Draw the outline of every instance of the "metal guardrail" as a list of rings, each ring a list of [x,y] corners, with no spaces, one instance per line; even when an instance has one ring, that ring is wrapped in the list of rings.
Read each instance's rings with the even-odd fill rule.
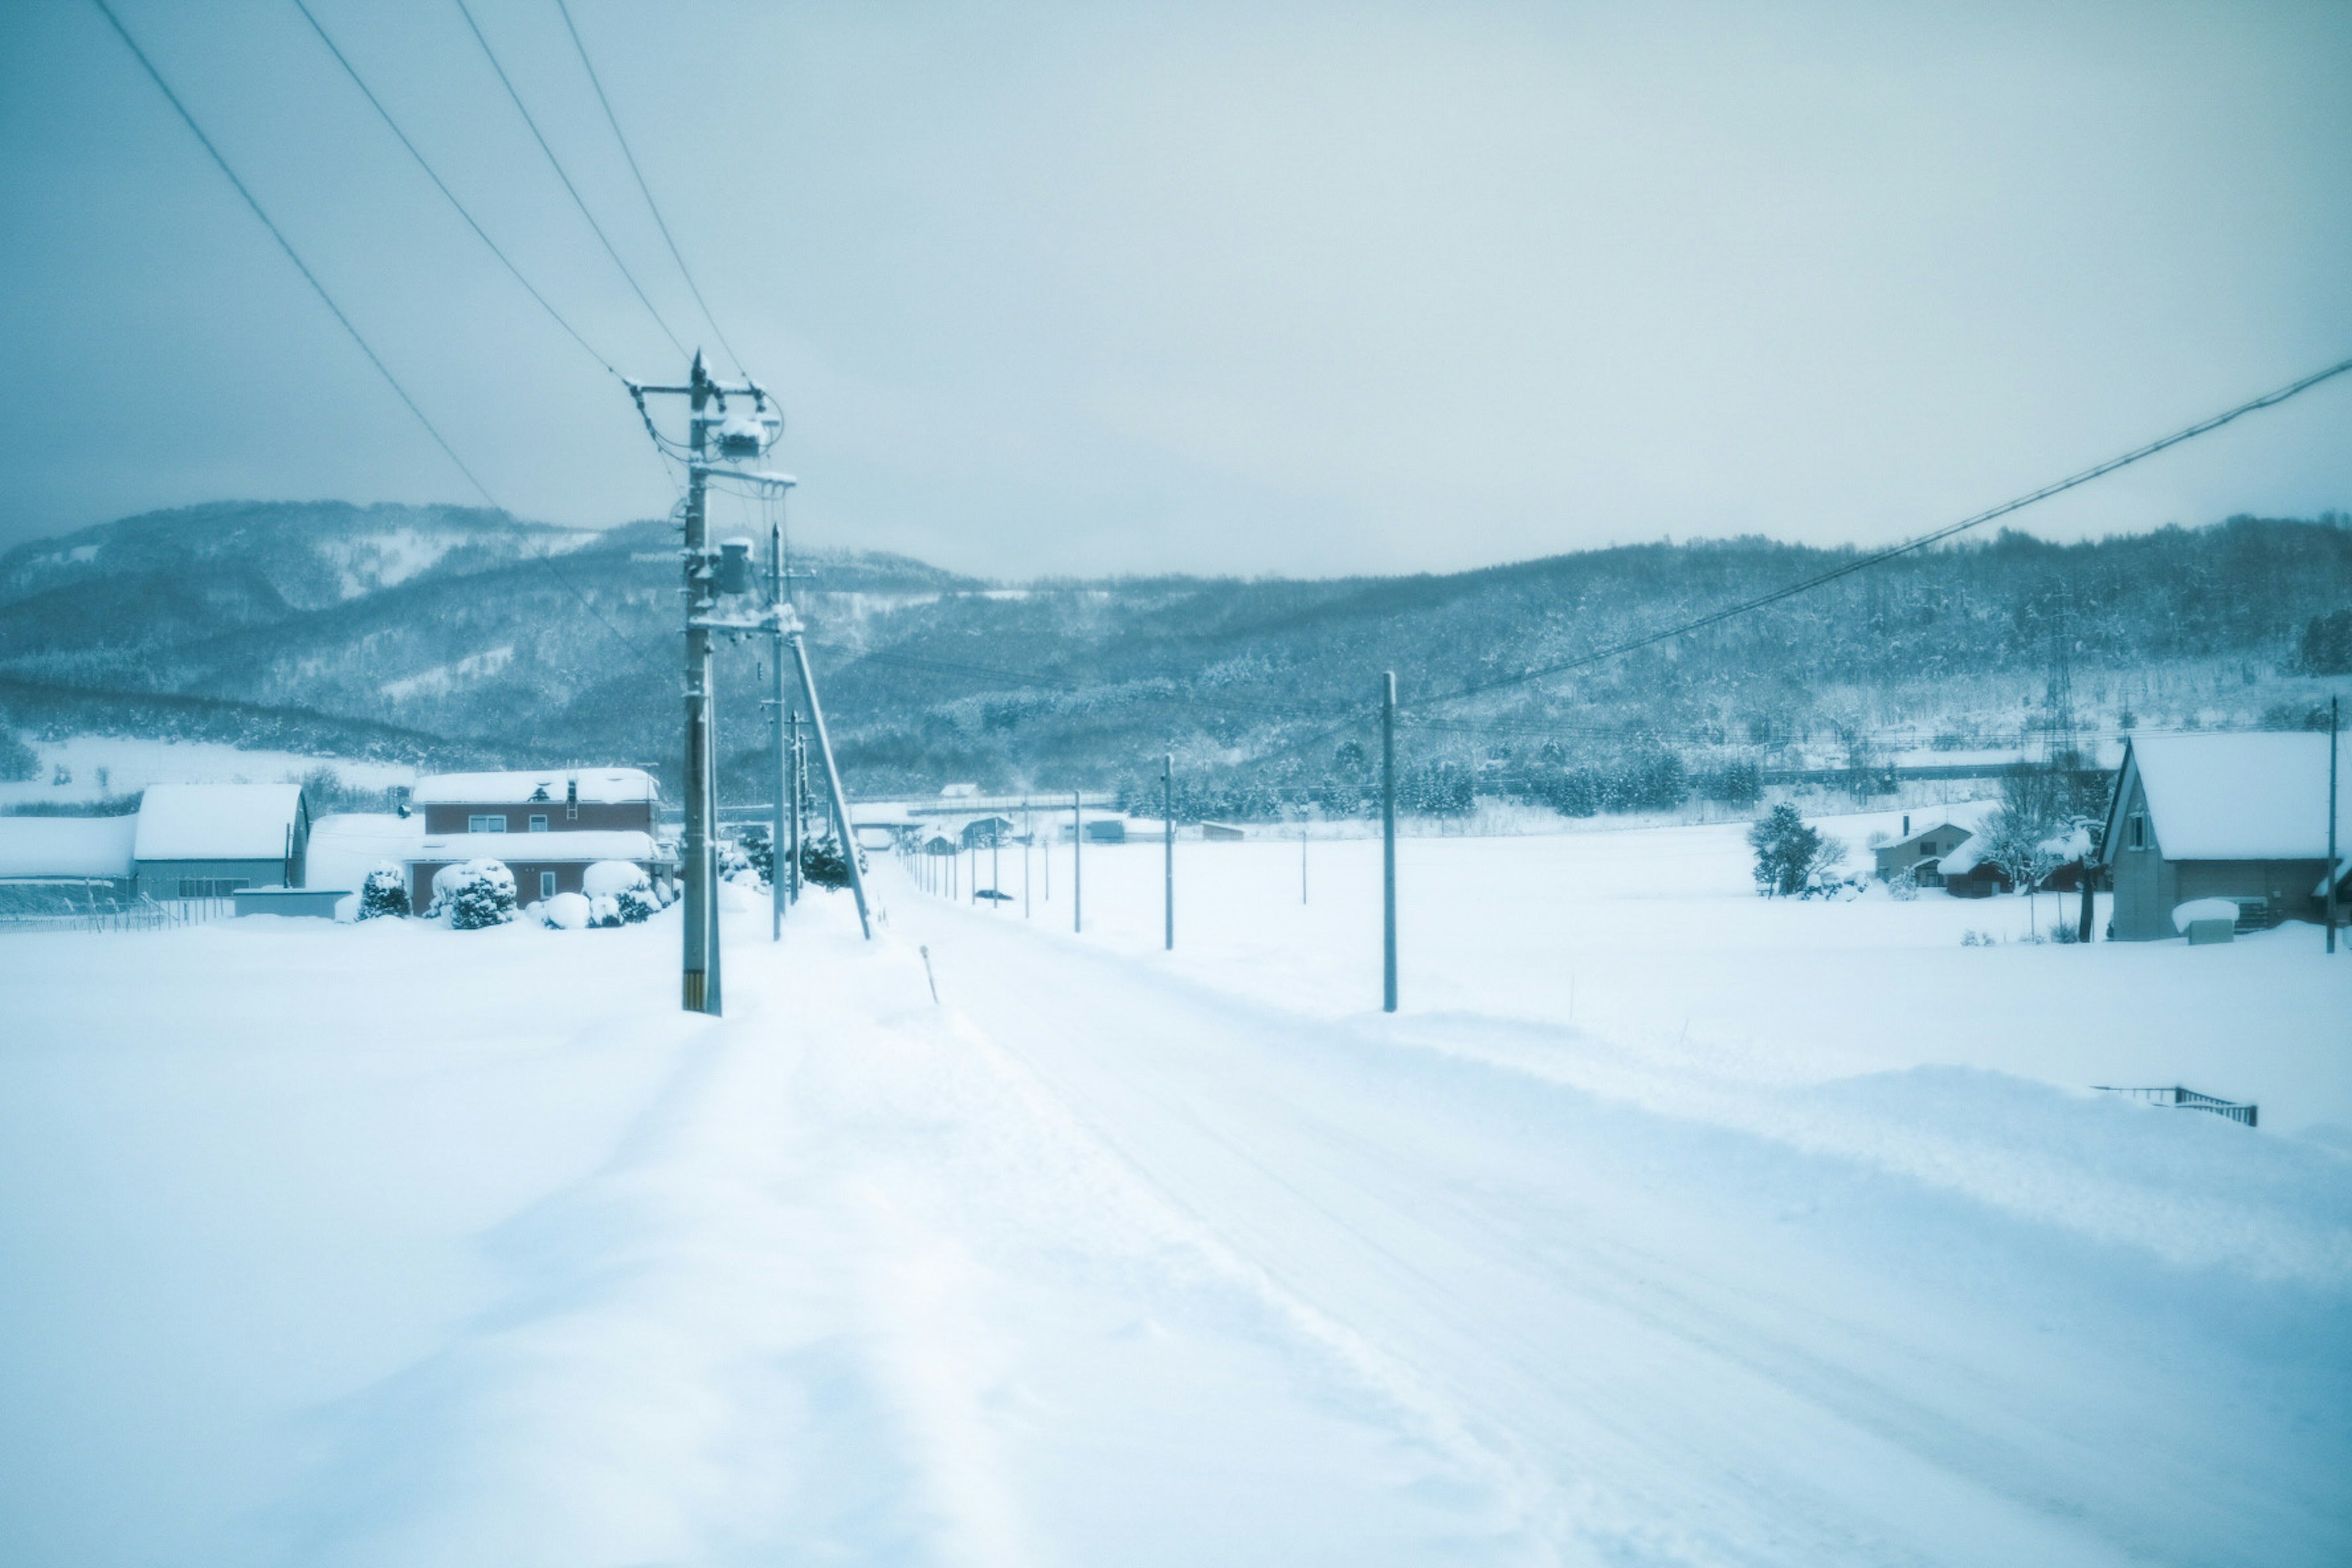
[[[2193,1109],[2215,1114],[2252,1129],[2258,1126],[2258,1104],[2230,1101],[2176,1085],[2145,1087],[2095,1085],[2095,1090],[2137,1098],[2147,1103],[2170,1108]]]

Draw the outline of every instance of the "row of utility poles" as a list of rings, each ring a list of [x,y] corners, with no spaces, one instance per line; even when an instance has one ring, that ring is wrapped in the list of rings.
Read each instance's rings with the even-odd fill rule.
[[[1383,1011],[1394,1013],[1399,1004],[1396,901],[1395,678],[1393,671],[1383,673],[1381,692],[1383,977]],[[1163,910],[1163,945],[1172,952],[1175,940],[1173,752],[1163,753],[1162,787]],[[1071,792],[1073,863],[1073,931],[1083,932],[1083,846],[1086,835],[1080,794]],[[1300,903],[1307,902],[1307,833],[1301,826]],[[937,890],[940,874],[932,869],[922,874],[929,890]],[[1024,837],[1024,911],[1026,906],[1027,849],[1034,832]],[[918,861],[952,858],[952,848],[947,857],[917,850]],[[972,898],[979,898],[975,858]],[[992,891],[1001,895],[1001,886],[992,878]],[[1050,855],[1046,859],[1050,901]]]

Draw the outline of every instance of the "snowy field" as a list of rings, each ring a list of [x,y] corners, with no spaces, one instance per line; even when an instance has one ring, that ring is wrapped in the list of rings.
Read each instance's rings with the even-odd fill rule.
[[[566,933],[251,920],[166,933],[0,940],[0,1556],[36,1563],[2342,1563],[2352,1554],[2352,1069],[2340,1045],[2352,969],[2298,927],[2221,948],[1960,944],[1964,931],[2022,936],[2023,900],[1757,900],[1735,827],[1405,843],[1403,1013],[1380,1016],[1376,844],[1315,842],[1300,905],[1297,843],[1180,844],[1177,952],[1160,953],[1158,846],[1086,851],[1087,932],[1069,932],[1069,848],[996,911],[925,896],[877,864],[889,928],[867,948],[842,897],[814,899],[775,949],[749,903],[731,915],[724,1021],[675,1013],[676,916],[631,931]],[[2090,1094],[2087,1082],[2174,1082],[2263,1103],[2263,1131]]]

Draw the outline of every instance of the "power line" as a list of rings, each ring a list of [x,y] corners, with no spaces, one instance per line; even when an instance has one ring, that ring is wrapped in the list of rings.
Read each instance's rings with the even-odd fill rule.
[[[557,7],[625,160],[658,229],[692,296],[720,344],[741,375],[750,375],[740,355],[736,353],[705,300],[663,217],[618,121],[564,0],[556,0]]]
[[[454,1],[508,94],[567,192],[629,287],[681,357],[689,353],[656,309],[599,224],[538,126],[464,0]]]
[[[527,536],[421,408],[304,260],[105,1],[91,0],[264,227],[399,399],[483,500],[526,544],[526,553],[541,563],[611,633],[639,658],[652,663],[647,655],[606,618],[577,586],[570,582],[546,555],[530,548]]]
[[[498,245],[433,167],[329,34],[303,0],[291,0],[303,17],[408,153],[466,224],[555,323],[609,373],[619,378],[619,374],[604,355],[583,337]]]
[[[2352,368],[2350,358],[2161,438],[1979,513],[1801,581],[1654,633],[1615,644],[1570,660],[1429,698],[1410,706],[1428,708],[1572,671],[1710,627],[1924,548],[2073,489],[2217,428],[2248,414],[2282,403]]]

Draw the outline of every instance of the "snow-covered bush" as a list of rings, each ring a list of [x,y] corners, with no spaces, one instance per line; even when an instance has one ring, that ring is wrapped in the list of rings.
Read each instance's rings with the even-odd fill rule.
[[[1885,884],[1890,897],[1900,901],[1916,900],[1919,891],[1917,880],[1912,868],[1905,868],[1889,875]]]
[[[399,866],[388,862],[380,865],[368,874],[362,888],[357,917],[361,921],[383,917],[405,917],[413,912],[406,875]]]
[[[601,895],[590,900],[589,926],[599,929],[618,927],[624,923],[619,900],[615,896]]]
[[[599,912],[609,904],[612,917],[608,921],[598,914],[593,922],[599,925],[635,924],[649,919],[664,903],[652,880],[639,865],[626,861],[608,860],[593,863],[583,873],[583,890]]]
[[[481,929],[516,919],[516,889],[511,870],[499,860],[484,858],[447,867],[436,873],[433,884],[435,896],[428,916],[446,916],[454,930]]]
[[[587,929],[592,923],[593,901],[583,894],[575,892],[559,892],[539,901],[532,910],[543,925],[551,929],[567,930]]]

